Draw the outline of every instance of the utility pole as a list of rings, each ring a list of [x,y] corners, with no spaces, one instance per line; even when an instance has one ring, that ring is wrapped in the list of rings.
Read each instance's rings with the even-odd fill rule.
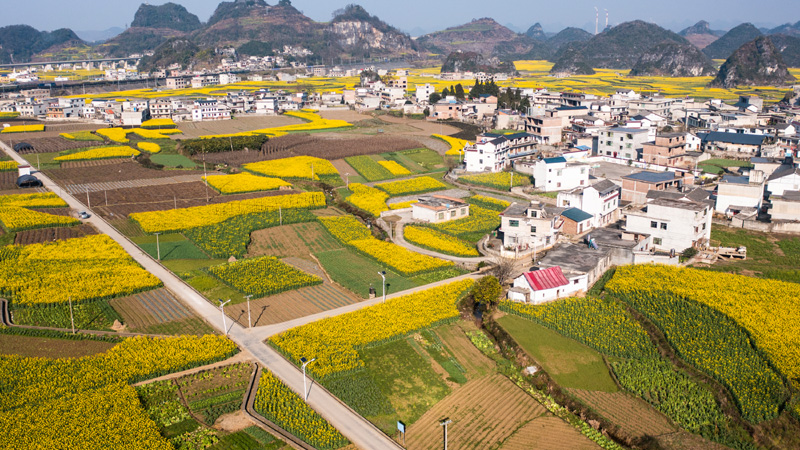
[[[317,359],[313,357],[310,361],[305,359],[307,358],[303,357],[301,358],[303,374],[304,386],[304,398],[307,403],[307,401],[309,392],[308,391],[307,387],[306,366],[312,362],[313,362]]]
[[[160,250],[159,235],[161,234],[160,232],[156,232],[155,235],[156,235],[157,243],[157,260],[160,261]]]
[[[87,205],[88,208],[91,209],[91,205],[90,200],[89,191],[88,187],[86,187]]]
[[[71,296],[68,297],[70,312],[71,324],[72,330],[72,332],[73,336],[75,334],[75,330],[74,319],[73,310],[71,300]]]
[[[220,299],[219,298],[220,305],[220,309],[222,317],[223,326],[224,332],[227,337],[228,333],[228,332],[224,310],[224,306],[232,300],[230,299],[224,302]]]
[[[248,317],[248,328],[252,328],[251,317],[250,300],[252,296],[252,294],[250,295],[246,295],[245,298],[247,299]]]
[[[447,425],[451,423],[453,421],[448,418],[446,418],[440,421],[440,425],[444,427],[444,450],[447,450],[448,446],[448,438]]]

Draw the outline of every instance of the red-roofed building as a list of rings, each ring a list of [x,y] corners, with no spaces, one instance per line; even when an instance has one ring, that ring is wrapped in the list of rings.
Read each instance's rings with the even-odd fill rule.
[[[573,295],[581,291],[587,290],[587,278],[585,274],[567,277],[558,266],[524,273],[515,280],[513,286],[508,293],[508,299],[515,301],[537,304]]]

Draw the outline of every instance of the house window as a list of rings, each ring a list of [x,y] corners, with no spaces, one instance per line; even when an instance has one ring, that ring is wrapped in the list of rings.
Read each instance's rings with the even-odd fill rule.
[[[662,238],[654,238],[653,241],[654,245],[662,245]]]
[[[512,227],[519,227],[519,220],[510,220],[509,222],[509,226]]]
[[[573,284],[577,285],[579,281],[580,280],[577,279],[573,280]]]
[[[534,210],[530,212],[530,216],[533,218],[537,218],[538,216],[538,211]]]
[[[462,208],[461,211],[461,215],[466,215],[466,208]]]
[[[534,233],[534,235],[537,231],[537,227],[535,226],[531,226],[530,229],[531,229],[531,233]]]
[[[704,230],[706,229],[706,225],[704,222],[702,225],[702,229]]]
[[[443,220],[444,218],[444,213],[438,213],[438,218],[439,220]]]
[[[457,212],[456,210],[452,210],[451,212],[450,210],[450,216],[451,218],[456,217]]]
[[[667,223],[661,223],[661,229],[663,230],[667,230]]]
[[[658,228],[658,223],[655,221],[651,221],[651,225],[650,223],[651,228]]]

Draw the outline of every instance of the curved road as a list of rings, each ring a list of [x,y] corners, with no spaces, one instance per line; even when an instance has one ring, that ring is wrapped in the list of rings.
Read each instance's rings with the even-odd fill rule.
[[[164,286],[183,301],[215,328],[222,331],[220,309],[212,305],[200,294],[147,254],[142,251],[132,242],[101,218],[91,212],[89,208],[61,188],[42,172],[35,174],[45,186],[65,200],[71,208],[90,212],[91,218],[84,220],[116,241],[140,264],[163,282]],[[374,450],[390,449],[395,450],[402,448],[399,444],[323,389],[315,389],[311,387],[307,403],[318,412],[353,443],[360,448]],[[259,363],[266,367],[293,390],[299,393],[303,392],[303,380],[301,371],[271,348],[263,343],[265,333],[243,328],[229,319],[227,334],[237,344],[251,353]],[[30,164],[5,144],[0,142],[5,152],[20,164]]]

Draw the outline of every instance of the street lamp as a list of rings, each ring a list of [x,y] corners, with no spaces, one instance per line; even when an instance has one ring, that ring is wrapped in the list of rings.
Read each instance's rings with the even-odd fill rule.
[[[160,261],[160,247],[159,236],[161,233],[159,232],[155,232],[157,233],[153,233],[156,235],[157,243],[157,260]]]
[[[224,302],[220,299],[218,299],[220,303],[220,309],[222,317],[223,327],[226,337],[228,333],[226,322],[224,310],[224,306],[232,300],[230,299]]]
[[[307,402],[308,396],[307,381],[306,372],[306,366],[312,362],[313,362],[317,359],[315,358],[310,359],[312,360],[308,360],[304,357],[301,357],[302,368],[303,372],[304,390],[304,397],[306,402]]]
[[[452,422],[449,418],[445,418],[445,419],[440,420],[439,424],[444,427],[444,450],[447,450],[448,446],[448,440],[447,435],[448,437],[447,430],[447,425],[451,423]]]
[[[245,298],[247,299],[248,317],[248,328],[252,328],[251,319],[250,300],[250,298],[253,296],[251,295],[246,295]]]
[[[386,271],[381,271],[380,270],[379,275],[381,275],[383,284],[383,302],[387,301],[386,300],[386,281],[385,274],[386,276]]]

